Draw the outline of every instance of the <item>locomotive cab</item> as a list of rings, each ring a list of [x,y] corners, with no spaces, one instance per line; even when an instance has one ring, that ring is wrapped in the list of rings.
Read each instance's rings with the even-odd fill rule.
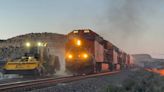
[[[66,65],[66,69],[71,72],[73,73],[82,74],[86,74],[93,73],[95,70],[95,59],[96,61],[95,56],[95,52],[96,52],[98,52],[94,50],[96,50],[95,43],[96,45],[95,39],[100,40],[102,39],[98,39],[97,34],[92,31],[88,29],[83,29],[81,30],[75,30],[72,32],[68,34],[68,40],[66,44],[66,59],[65,57]],[[97,57],[98,55],[100,60],[103,56],[101,55],[103,54],[101,50],[99,53],[97,53]]]

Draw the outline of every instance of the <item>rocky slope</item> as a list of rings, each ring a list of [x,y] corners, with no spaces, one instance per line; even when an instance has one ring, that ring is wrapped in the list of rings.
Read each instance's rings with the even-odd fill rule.
[[[11,38],[10,38],[6,40],[1,40],[0,43],[0,48],[9,47],[20,47],[24,45],[26,41],[27,43],[27,41],[30,42],[36,42],[38,41],[50,43],[50,42],[59,41],[56,43],[60,43],[60,40],[62,43],[65,39],[65,35],[61,34],[52,33],[48,33],[44,32],[46,33],[31,33],[23,35],[18,36]]]
[[[5,61],[9,58],[16,58],[20,57],[24,54],[25,50],[25,43],[28,42],[34,43],[41,42],[47,43],[47,47],[46,48],[48,53],[53,55],[55,56],[59,56],[59,61],[60,59],[61,63],[64,63],[63,56],[64,58],[64,50],[66,38],[66,36],[62,34],[50,33],[31,33],[27,34],[18,36],[5,40],[0,40],[0,61]]]
[[[139,65],[140,66],[144,66],[144,63],[147,62],[152,62],[153,61],[152,57],[148,54],[135,54],[133,55],[132,55],[134,59],[135,64]]]
[[[152,58],[151,55],[147,54],[135,54],[134,56],[133,54],[135,64],[136,64],[143,67],[156,68],[164,68],[164,59],[160,59]]]

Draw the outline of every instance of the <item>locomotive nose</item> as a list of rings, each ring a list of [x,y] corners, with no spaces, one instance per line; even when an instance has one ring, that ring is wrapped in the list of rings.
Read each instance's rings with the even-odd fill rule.
[[[85,60],[89,58],[89,54],[87,53],[81,53],[79,54],[67,54],[67,57],[66,55],[67,60],[75,60],[73,61],[77,60],[81,60],[79,61],[84,60]]]

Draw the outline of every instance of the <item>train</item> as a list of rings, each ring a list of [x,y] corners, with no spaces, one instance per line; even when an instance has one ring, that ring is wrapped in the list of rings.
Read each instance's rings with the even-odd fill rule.
[[[79,30],[74,30],[67,35],[67,41],[65,47],[65,53],[66,51],[65,57],[66,67],[66,71],[75,74],[73,75],[82,74],[89,74],[101,72],[112,71],[117,71],[129,68],[133,65],[133,59],[131,55],[126,53],[120,49],[110,42],[104,39],[99,35],[93,31],[89,29],[77,29]]]
[[[26,76],[40,76],[51,75],[55,74],[57,70],[59,70],[60,67],[59,60],[58,56],[49,55],[46,51],[46,44],[44,44],[40,42],[31,42],[33,43],[27,42],[24,47],[26,47],[26,49],[23,56],[20,57],[15,59],[11,59],[7,61],[3,68],[3,73],[6,74],[16,74]]]

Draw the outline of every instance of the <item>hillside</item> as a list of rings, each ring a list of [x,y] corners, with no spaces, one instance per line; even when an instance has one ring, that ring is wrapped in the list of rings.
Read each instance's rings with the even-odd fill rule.
[[[0,43],[0,48],[9,47],[20,47],[24,45],[24,43],[28,41],[29,42],[36,42],[38,41],[50,43],[50,42],[57,41],[60,43],[60,41],[66,40],[65,39],[65,35],[61,34],[51,33],[28,33],[30,34],[26,34],[10,38],[6,40],[1,40]]]
[[[152,62],[153,61],[152,57],[148,54],[135,54],[131,55],[133,56],[135,64],[136,64],[140,66],[144,66],[144,63],[147,62]]]
[[[160,59],[152,58],[151,55],[147,54],[135,54],[133,55],[135,64],[136,64],[143,67],[156,68],[164,68],[164,59]]]
[[[28,42],[34,43],[41,42],[47,43],[47,44],[46,48],[48,53],[54,56],[59,56],[60,61],[63,63],[65,61],[63,60],[64,54],[64,50],[66,38],[66,36],[62,34],[50,33],[28,33],[30,34],[26,34],[10,38],[10,39],[5,40],[1,40],[0,43],[0,61],[5,61],[9,58],[16,58],[20,57],[24,54],[25,50],[25,43]]]
[[[147,54],[134,54],[133,57],[134,57],[136,61],[151,61],[152,59],[151,55]]]

